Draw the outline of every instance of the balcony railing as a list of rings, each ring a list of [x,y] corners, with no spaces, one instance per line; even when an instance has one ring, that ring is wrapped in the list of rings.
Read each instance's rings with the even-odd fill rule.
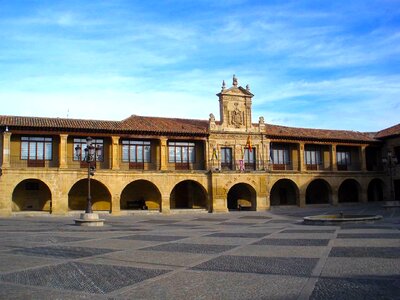
[[[324,165],[322,164],[306,164],[306,170],[309,171],[320,171],[325,170]]]
[[[361,164],[359,163],[353,163],[351,164],[338,164],[337,166],[337,170],[340,171],[360,171],[361,169]]]
[[[272,164],[272,170],[277,171],[283,171],[288,170],[292,171],[293,169],[293,165],[290,163],[286,164]]]

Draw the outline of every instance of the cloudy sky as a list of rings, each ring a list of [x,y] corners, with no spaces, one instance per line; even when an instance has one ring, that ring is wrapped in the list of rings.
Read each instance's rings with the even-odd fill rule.
[[[400,0],[272,1],[240,0],[158,1],[108,0],[102,1],[0,0],[0,115],[11,115],[116,120],[121,120],[133,114],[172,117],[207,119],[211,111],[218,118],[219,108],[216,94],[220,91],[222,80],[231,85],[235,73],[241,86],[249,84],[253,95],[253,121],[257,122],[259,116],[264,116],[266,122],[287,126],[375,131],[400,123]]]

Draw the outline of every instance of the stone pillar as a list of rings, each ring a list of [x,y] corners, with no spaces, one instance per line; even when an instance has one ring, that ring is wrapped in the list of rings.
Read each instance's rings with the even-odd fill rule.
[[[10,167],[11,155],[11,132],[10,132],[6,131],[8,132],[3,132],[3,138],[2,145],[3,143],[2,162],[2,168],[8,168]]]
[[[332,144],[331,147],[331,170],[335,172],[338,170],[337,167],[337,160],[336,149],[337,145],[336,144]]]
[[[167,142],[169,140],[165,137],[161,137],[160,140],[160,170],[168,170],[168,146]]]
[[[55,182],[54,182],[50,188],[52,192],[52,204],[51,213],[57,215],[64,215],[68,213],[68,197],[69,187],[70,189],[69,183],[64,176],[68,176],[60,174],[60,178]]]
[[[361,145],[359,149],[359,153],[360,167],[362,172],[366,172],[367,171],[366,162],[366,147],[365,145]]]
[[[267,201],[267,196],[265,195],[260,195],[256,197],[256,211],[265,211],[269,209],[269,201]]]
[[[51,213],[54,215],[64,215],[68,213],[68,194],[60,193],[53,193],[52,198],[52,204]]]
[[[170,206],[170,195],[162,195],[161,198],[161,212],[165,214],[169,214],[171,209]]]
[[[336,206],[337,206],[339,202],[338,193],[339,187],[332,187],[332,193],[330,201],[331,199],[331,205]]]
[[[300,190],[299,193],[299,204],[298,202],[299,207],[303,208],[306,207],[306,189],[302,190]]]
[[[219,213],[224,213],[228,212],[227,203],[227,198],[223,198],[219,197],[221,198],[213,198],[213,201],[212,212]]]
[[[359,192],[359,197],[358,202],[365,203],[369,202],[368,201],[368,192],[367,185],[363,186],[361,186]]]
[[[59,154],[59,168],[62,169],[68,168],[68,159],[67,152],[68,154],[67,142],[68,134],[60,134]],[[73,149],[74,151],[76,150],[74,149]]]
[[[205,140],[203,144],[204,150],[204,156],[203,154],[204,162],[204,169],[206,170],[210,170],[209,159],[209,144],[208,140]]]
[[[120,207],[120,194],[114,194],[113,196],[112,194],[111,205],[111,214],[114,215],[120,215],[121,212]]]
[[[112,136],[111,139],[112,139],[111,152],[111,169],[114,170],[119,170],[120,168],[120,157],[119,141],[120,137],[118,136]]]
[[[306,170],[305,165],[305,143],[301,142],[300,144],[299,142],[299,160],[298,158],[299,164],[299,171],[302,172]],[[305,206],[305,202],[304,200],[304,204]]]
[[[0,179],[0,191],[1,189],[0,196],[0,216],[4,217],[12,215],[11,214],[12,209],[11,207],[12,199],[13,187],[6,180],[2,179],[1,181]]]
[[[271,149],[271,141],[270,139],[266,139],[265,142],[265,150],[262,151],[266,151],[264,153],[265,162],[264,163],[266,170],[272,170],[272,165],[270,149]]]

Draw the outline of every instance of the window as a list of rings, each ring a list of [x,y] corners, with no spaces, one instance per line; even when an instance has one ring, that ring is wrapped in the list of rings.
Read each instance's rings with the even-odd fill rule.
[[[124,162],[137,163],[150,163],[151,161],[151,145],[150,141],[143,141],[127,140],[123,140],[122,143],[122,161]]]
[[[338,147],[336,153],[337,160],[338,170],[347,170],[347,166],[351,165],[351,153],[345,149],[341,148]]]
[[[306,145],[305,150],[305,161],[306,165],[320,165],[322,164],[321,147],[317,145]]]
[[[225,168],[230,169],[232,168],[232,148],[223,147],[222,149],[221,147],[221,168]]]
[[[76,161],[84,161],[85,157],[85,151],[84,151],[87,147],[87,143],[86,138],[74,138],[74,150],[75,150],[77,146],[81,147],[81,153],[78,157],[75,151],[74,152],[74,156],[73,160]],[[93,139],[91,144],[95,147],[99,147],[103,150],[103,139]],[[95,161],[103,161],[104,157],[103,156],[103,151],[100,151],[100,155],[96,150],[95,159]]]
[[[290,164],[289,147],[286,145],[273,145],[271,151],[271,155],[272,163],[275,164],[279,164],[283,165]]]
[[[168,144],[169,156],[169,162],[174,163],[194,163],[195,161],[195,143],[189,142],[169,142]]]
[[[21,137],[21,160],[32,160],[37,161],[52,160],[52,138],[44,137]]]
[[[252,149],[245,148],[244,151],[244,159],[245,169],[253,169],[254,171],[255,165],[255,161],[256,163],[255,156],[255,148],[250,148]]]
[[[394,154],[397,159],[397,164],[400,164],[400,146],[396,146],[398,147],[394,147]]]

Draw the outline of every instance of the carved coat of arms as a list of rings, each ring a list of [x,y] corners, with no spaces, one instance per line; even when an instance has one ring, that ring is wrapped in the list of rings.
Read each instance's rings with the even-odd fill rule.
[[[242,125],[243,125],[243,115],[241,111],[239,110],[237,106],[239,104],[235,104],[236,107],[235,108],[231,113],[231,124],[238,128]]]

